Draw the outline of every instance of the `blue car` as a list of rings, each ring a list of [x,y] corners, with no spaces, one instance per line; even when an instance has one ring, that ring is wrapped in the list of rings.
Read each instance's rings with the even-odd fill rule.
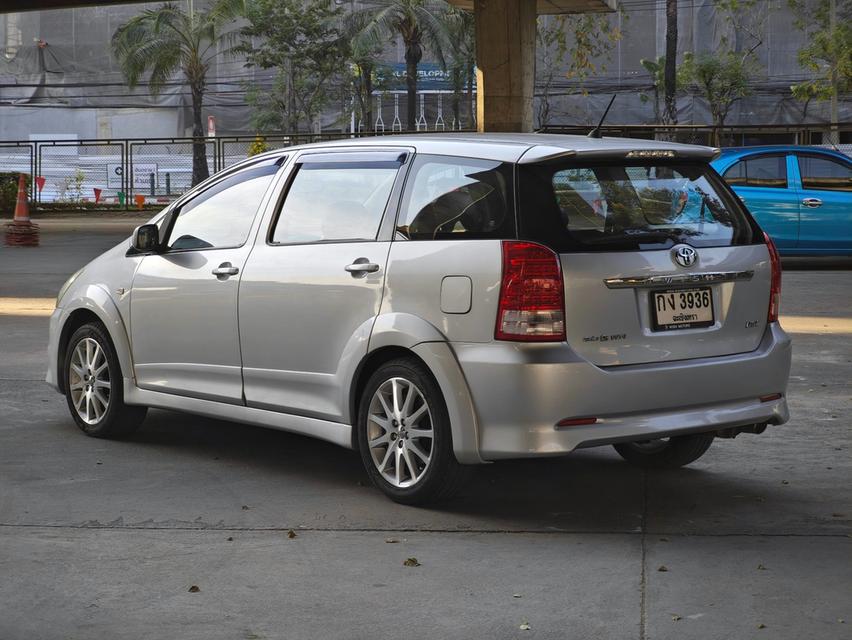
[[[724,149],[721,154],[712,164],[745,204],[759,224],[773,238],[781,255],[817,256],[822,255],[852,255],[852,159],[842,153],[816,147],[798,146],[763,146]]]

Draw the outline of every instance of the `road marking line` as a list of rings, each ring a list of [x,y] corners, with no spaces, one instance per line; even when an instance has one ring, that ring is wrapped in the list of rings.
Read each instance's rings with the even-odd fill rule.
[[[852,334],[852,318],[844,317],[800,316],[790,316],[782,315],[780,319],[780,323],[783,329],[789,333],[796,334]]]
[[[55,298],[14,298],[0,297],[0,316],[50,316],[55,308]]]

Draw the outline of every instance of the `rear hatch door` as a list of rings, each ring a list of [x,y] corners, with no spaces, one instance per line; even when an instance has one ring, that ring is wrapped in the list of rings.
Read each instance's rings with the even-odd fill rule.
[[[564,276],[567,341],[578,354],[596,365],[607,366],[664,362],[748,352],[756,349],[765,330],[770,291],[771,265],[767,248],[756,224],[704,160],[629,160],[622,158],[586,160],[578,159],[519,166],[520,237],[547,245],[559,254]]]

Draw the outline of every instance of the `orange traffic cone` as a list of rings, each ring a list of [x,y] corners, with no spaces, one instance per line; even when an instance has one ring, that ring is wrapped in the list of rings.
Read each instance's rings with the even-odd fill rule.
[[[25,174],[21,174],[19,180],[17,199],[13,222],[6,224],[6,234],[5,236],[6,244],[10,246],[38,246],[39,242],[39,232],[38,225],[32,223],[30,219],[27,195],[27,191],[26,178]]]
[[[26,189],[26,176],[22,173],[19,178],[19,181],[16,206],[14,214],[14,221],[20,223],[29,223],[30,221],[29,210]]]

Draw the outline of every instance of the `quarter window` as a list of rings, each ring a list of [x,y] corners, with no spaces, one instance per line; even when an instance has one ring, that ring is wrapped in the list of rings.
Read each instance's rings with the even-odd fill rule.
[[[364,158],[364,154],[339,154],[306,158],[299,166],[288,191],[271,238],[273,243],[282,244],[368,240],[376,238],[398,172],[405,154],[374,153],[375,158]]]
[[[852,169],[849,165],[845,165],[838,161],[833,159],[811,156],[798,156],[798,163],[801,175],[803,189],[812,189],[851,192],[852,188]]]
[[[726,181],[732,186],[768,187],[773,188],[787,188],[786,155],[766,155],[739,161],[726,170],[723,176]]]
[[[185,250],[236,247],[245,243],[257,211],[272,180],[279,167],[276,162],[243,170],[215,184],[182,206],[178,212],[170,234],[169,248],[173,250]]]
[[[512,177],[511,165],[495,161],[435,156],[419,156],[415,161],[409,177],[397,231],[405,237],[414,240],[497,238],[509,238],[514,236],[514,219],[510,205]]]

